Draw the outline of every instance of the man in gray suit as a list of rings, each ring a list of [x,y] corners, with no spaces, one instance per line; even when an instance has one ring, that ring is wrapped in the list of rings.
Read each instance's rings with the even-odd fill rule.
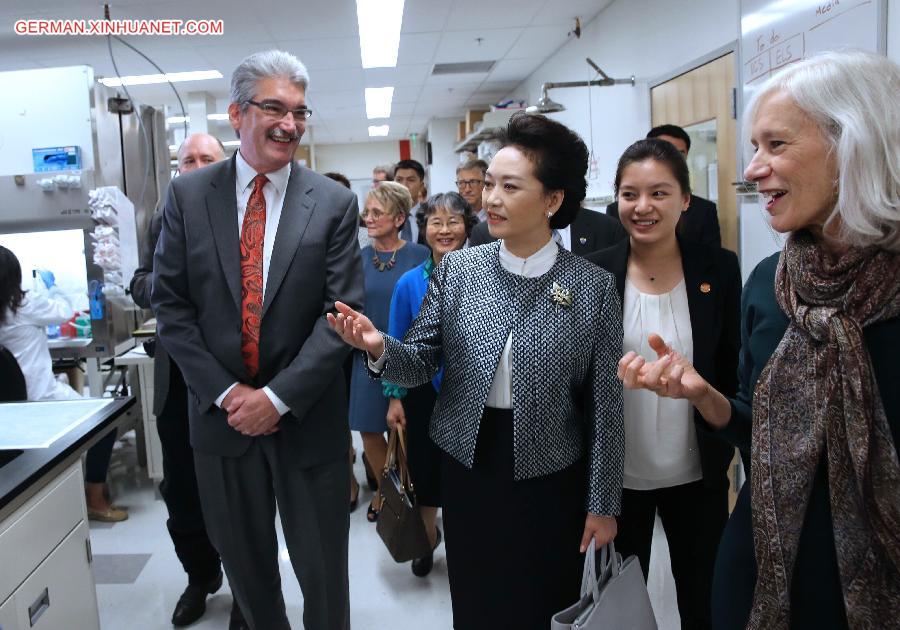
[[[159,487],[169,515],[167,527],[177,555],[188,577],[188,585],[176,604],[172,617],[172,626],[183,627],[193,623],[205,613],[207,595],[214,593],[222,586],[222,575],[220,557],[208,537],[201,510],[188,427],[187,389],[180,370],[158,342],[154,347],[154,385],[152,409],[156,418],[162,453],[164,477]],[[131,280],[130,291],[135,304],[143,308],[151,308],[151,282],[153,254],[162,228],[162,210],[152,216],[141,246],[141,263]],[[186,138],[177,151],[177,173],[181,175],[225,159],[225,151],[219,139],[205,133],[195,133]],[[232,618],[240,619],[240,610],[233,601]]]
[[[251,55],[238,66],[231,79],[230,121],[241,141],[234,158],[175,179],[169,187],[160,239],[155,253],[152,298],[160,340],[183,371],[189,390],[190,432],[203,511],[211,540],[221,555],[230,584],[250,628],[261,630],[289,629],[280,583],[278,549],[274,522],[277,504],[291,562],[304,596],[304,625],[312,630],[349,628],[347,556],[349,486],[346,393],[340,370],[348,349],[328,326],[324,316],[338,299],[362,306],[364,291],[357,239],[358,205],[352,191],[293,162],[293,156],[311,111],[306,108],[307,69],[289,53],[270,51]]]

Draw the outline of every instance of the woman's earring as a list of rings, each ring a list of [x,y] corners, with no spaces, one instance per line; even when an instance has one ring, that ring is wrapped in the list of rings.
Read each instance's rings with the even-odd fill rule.
[[[547,214],[547,218],[550,219],[552,218],[553,214],[552,212],[548,211]]]

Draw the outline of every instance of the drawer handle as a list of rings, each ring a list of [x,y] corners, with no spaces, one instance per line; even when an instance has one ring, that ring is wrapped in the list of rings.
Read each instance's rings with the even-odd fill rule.
[[[41,616],[49,609],[50,604],[48,588],[45,588],[37,600],[29,607],[28,611],[30,619],[30,626],[33,628]]]

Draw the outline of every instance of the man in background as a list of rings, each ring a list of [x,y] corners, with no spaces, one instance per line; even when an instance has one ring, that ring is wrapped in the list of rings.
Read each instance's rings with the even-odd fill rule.
[[[716,204],[711,201],[692,194],[689,206],[680,218],[677,230],[679,236],[687,240],[704,244],[717,248],[721,246],[721,237]],[[666,124],[655,127],[648,132],[646,138],[658,138],[674,145],[686,160],[692,143],[690,137],[682,127],[670,124]],[[617,200],[607,206],[607,214],[619,219]]]
[[[383,165],[376,166],[373,170],[373,176],[372,183],[374,188],[378,187],[382,181],[393,181],[393,177],[394,167],[389,164]]]
[[[167,528],[177,555],[188,577],[188,584],[176,605],[171,619],[173,627],[181,627],[193,623],[205,614],[207,595],[214,593],[221,587],[223,577],[219,555],[210,541],[203,518],[189,436],[187,389],[181,371],[159,342],[154,343],[154,389],[152,411],[156,418],[163,459],[163,479],[158,487],[168,510]],[[225,149],[218,139],[205,133],[195,133],[186,138],[177,151],[177,172],[179,176],[225,159]],[[151,280],[153,256],[162,226],[162,211],[158,210],[151,218],[141,249],[141,264],[131,281],[130,289],[134,302],[142,308],[150,308]],[[232,615],[241,615],[237,609]]]
[[[478,218],[480,222],[485,222],[487,214],[482,205],[482,194],[485,182],[485,175],[488,165],[484,160],[472,159],[458,166],[456,172],[456,184],[460,195],[467,201]]]
[[[410,242],[425,244],[424,233],[420,234],[420,227],[418,223],[418,219],[420,204],[425,187],[425,170],[421,163],[415,160],[407,159],[398,162],[395,166],[394,181],[405,186],[409,191],[414,204],[404,225],[401,230],[401,238]]]

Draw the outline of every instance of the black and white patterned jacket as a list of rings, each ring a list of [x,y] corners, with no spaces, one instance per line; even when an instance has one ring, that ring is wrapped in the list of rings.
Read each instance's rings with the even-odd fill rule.
[[[419,314],[401,342],[385,334],[384,379],[409,388],[428,382],[436,372],[443,355],[445,368],[441,390],[431,419],[430,436],[439,447],[468,467],[472,467],[480,421],[501,353],[512,331],[512,381],[514,428],[514,477],[519,480],[547,475],[568,467],[588,452],[587,510],[593,514],[616,515],[620,512],[624,451],[622,386],[616,376],[616,365],[622,354],[622,327],[620,306],[613,275],[560,247],[554,266],[540,277],[528,278],[508,272],[499,261],[499,242],[449,253],[433,273]],[[571,306],[558,291],[554,300],[554,283],[571,297]]]

